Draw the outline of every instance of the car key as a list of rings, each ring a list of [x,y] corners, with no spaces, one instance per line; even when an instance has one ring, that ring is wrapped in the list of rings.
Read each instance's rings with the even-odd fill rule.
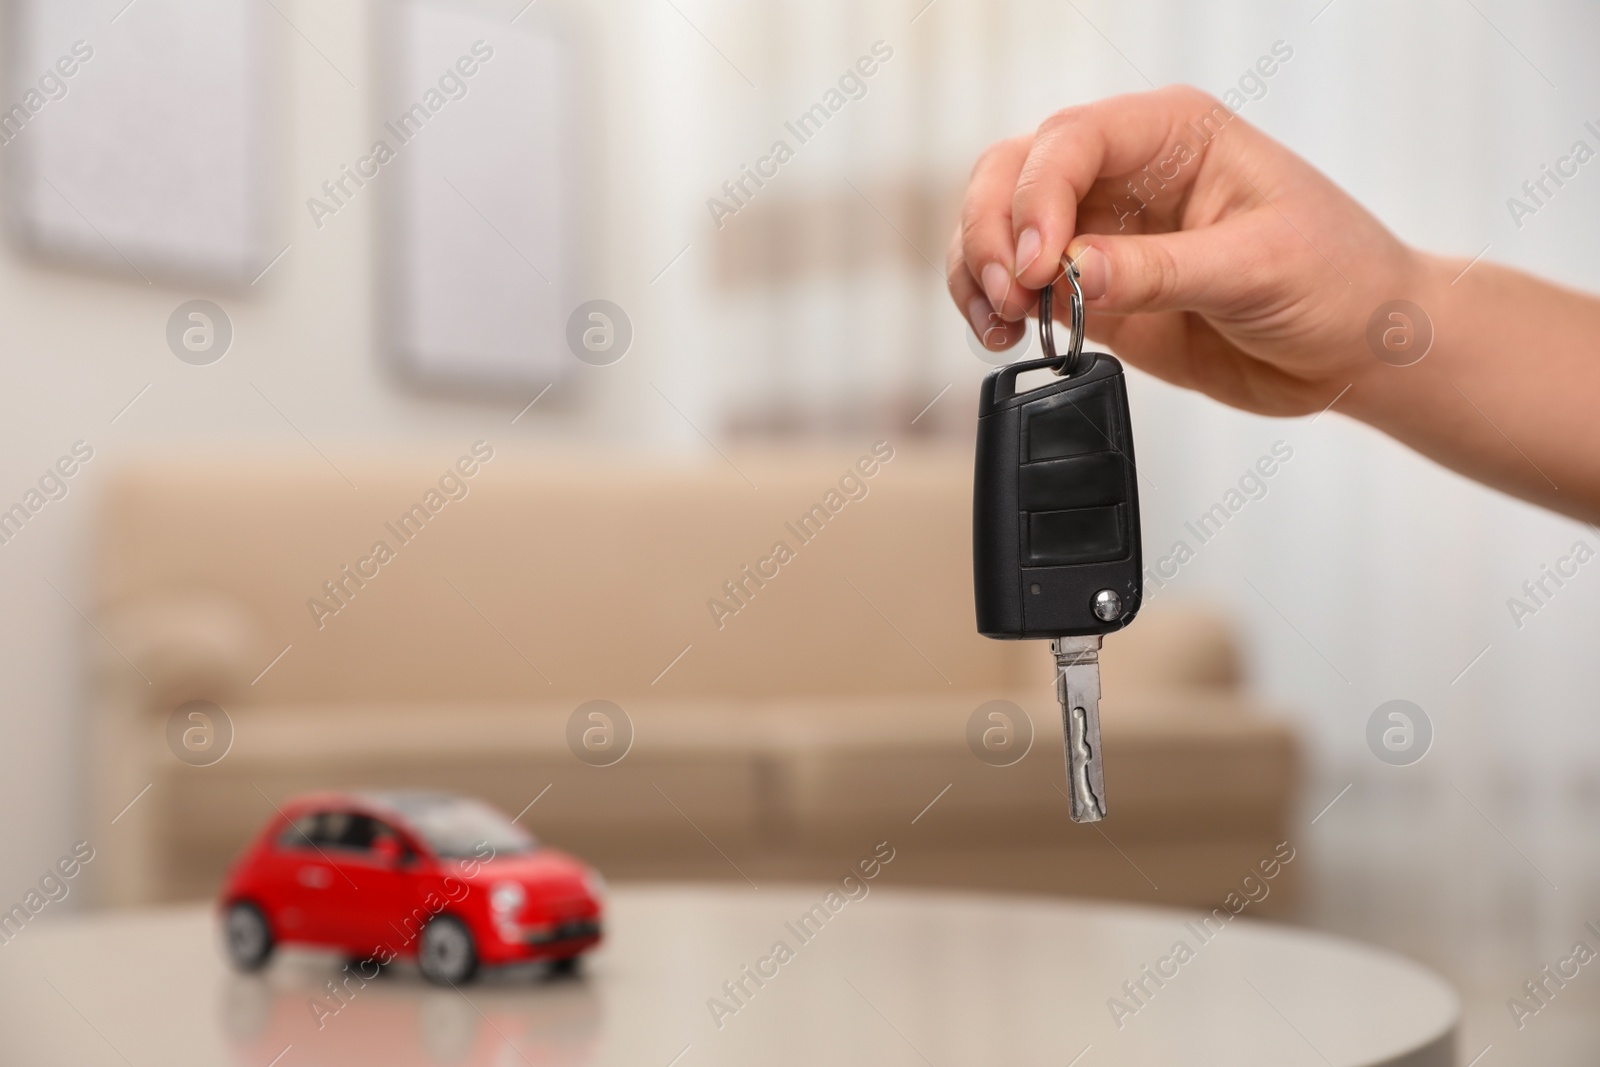
[[[1125,376],[1120,362],[1108,354],[1083,352],[1083,309],[1076,268],[1069,264],[1064,272],[1072,290],[1070,346],[1064,357],[1054,347],[1050,286],[1040,291],[1039,332],[1044,357],[998,368],[985,378],[980,396],[974,484],[973,536],[976,616],[979,633],[995,639],[1049,639],[1057,667],[1056,688],[1063,715],[1070,817],[1076,822],[1097,822],[1106,816],[1099,722],[1099,652],[1104,636],[1131,623],[1142,601],[1142,566],[1136,473]],[[1047,367],[1059,377],[1039,387],[1018,392],[1018,375]]]

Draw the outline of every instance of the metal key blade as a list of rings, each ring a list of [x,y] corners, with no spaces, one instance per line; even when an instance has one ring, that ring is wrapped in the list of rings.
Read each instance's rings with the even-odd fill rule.
[[[1098,709],[1100,686],[1098,655],[1102,642],[1100,635],[1052,639],[1051,649],[1057,664],[1056,690],[1063,713],[1070,817],[1076,823],[1098,822],[1106,817]]]

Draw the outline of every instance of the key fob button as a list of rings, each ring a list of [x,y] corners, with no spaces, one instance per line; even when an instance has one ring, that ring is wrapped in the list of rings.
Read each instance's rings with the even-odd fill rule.
[[[1024,463],[1019,469],[1019,506],[1029,513],[1117,504],[1126,500],[1127,469],[1124,457],[1116,452],[1104,450],[1096,453]]]
[[[1027,512],[1025,560],[1029,565],[1069,565],[1102,562],[1124,558],[1127,552],[1125,508],[1122,504],[1109,506],[1057,511],[1041,511]]]
[[[1104,451],[1112,437],[1112,416],[1110,398],[1103,390],[1080,389],[1077,396],[1063,393],[1031,403],[1024,426],[1026,438],[1026,461],[1033,462],[1059,457],[1091,454]]]

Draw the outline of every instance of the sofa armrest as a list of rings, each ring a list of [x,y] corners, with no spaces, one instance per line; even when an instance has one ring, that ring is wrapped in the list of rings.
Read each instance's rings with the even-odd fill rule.
[[[90,893],[103,904],[120,905],[150,902],[156,896],[169,855],[170,778],[178,763],[165,744],[166,717],[186,700],[207,699],[223,703],[248,690],[253,675],[265,662],[255,621],[237,602],[213,592],[198,591],[132,600],[101,610],[96,626],[104,640],[91,636],[88,652],[95,676],[90,703],[88,808],[103,831],[94,843],[103,857],[93,867]]]
[[[158,707],[200,697],[222,700],[248,690],[252,671],[265,663],[258,627],[250,612],[230,597],[210,591],[198,590],[136,599],[102,610],[100,627],[108,641],[95,643],[96,673],[103,689],[121,689],[119,682],[129,679],[134,691],[142,691],[142,704]],[[139,677],[130,676],[130,663]]]

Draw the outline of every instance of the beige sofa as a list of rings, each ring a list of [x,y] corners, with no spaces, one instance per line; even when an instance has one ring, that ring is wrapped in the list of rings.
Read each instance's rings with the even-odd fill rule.
[[[286,796],[321,787],[429,787],[485,796],[522,820],[545,839],[591,859],[613,879],[812,879],[832,877],[879,840],[894,845],[900,883],[1061,892],[1193,904],[1216,902],[1284,837],[1297,777],[1293,734],[1242,689],[1239,651],[1226,624],[1206,611],[1152,602],[1136,626],[1107,643],[1103,723],[1110,818],[1099,830],[1067,820],[1059,719],[1044,645],[990,641],[975,634],[970,584],[970,456],[883,446],[836,454],[743,454],[691,464],[620,457],[531,464],[465,446],[430,460],[329,465],[285,459],[146,460],[120,468],[100,502],[96,548],[95,671],[89,736],[99,899],[115,904],[193,898],[212,893],[228,861]],[[981,761],[968,746],[968,720],[979,705],[1000,698],[1024,708],[1036,735],[1025,757],[1005,768]],[[214,701],[233,725],[227,755],[203,767],[179,761],[168,719],[187,700]],[[632,723],[632,745],[618,763],[568,740],[574,709],[595,698],[616,702]]]

